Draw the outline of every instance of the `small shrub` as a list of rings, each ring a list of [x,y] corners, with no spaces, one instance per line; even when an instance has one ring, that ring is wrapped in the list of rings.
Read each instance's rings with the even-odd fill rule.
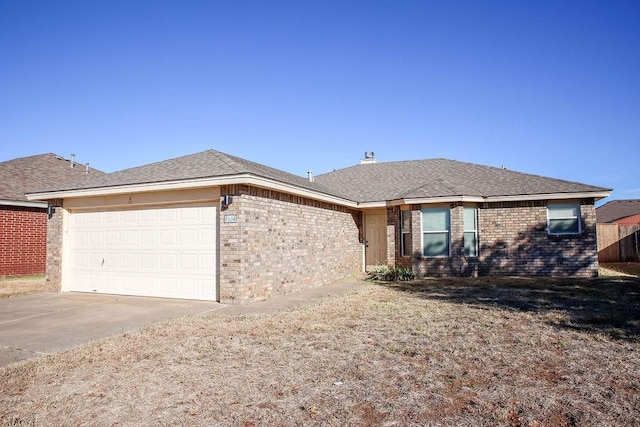
[[[395,266],[376,266],[369,274],[369,279],[376,281],[408,281],[416,279],[416,275],[415,271],[411,268],[407,267]]]
[[[408,281],[415,280],[417,277],[416,273],[413,269],[408,267],[394,266],[393,269],[395,276],[393,281]]]
[[[388,281],[388,277],[390,272],[390,270],[388,266],[377,266],[370,272],[369,273],[369,278],[370,280],[379,281]]]

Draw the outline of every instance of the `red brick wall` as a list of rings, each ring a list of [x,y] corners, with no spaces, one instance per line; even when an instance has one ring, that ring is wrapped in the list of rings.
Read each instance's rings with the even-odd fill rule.
[[[46,266],[47,216],[47,209],[9,206],[0,206],[0,276],[12,276],[36,274],[44,274]]]
[[[621,226],[638,225],[640,224],[640,214],[629,216],[612,222],[616,223]]]

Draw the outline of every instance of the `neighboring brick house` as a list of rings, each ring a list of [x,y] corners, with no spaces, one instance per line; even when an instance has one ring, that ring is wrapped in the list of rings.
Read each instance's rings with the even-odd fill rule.
[[[47,245],[48,206],[46,202],[36,201],[28,201],[25,194],[38,188],[49,187],[85,177],[87,170],[86,165],[71,167],[72,162],[54,154],[43,154],[10,160],[0,163],[0,276],[11,276],[41,274],[45,273]],[[91,175],[103,174],[102,172],[93,170]]]
[[[369,152],[359,165],[307,179],[210,149],[200,153],[117,172],[28,195],[30,200],[46,200],[57,209],[49,225],[58,229],[49,245],[48,278],[63,290],[215,300],[227,303],[245,303],[324,284],[381,264],[412,266],[422,275],[533,275],[596,276],[597,272],[594,201],[610,195],[609,189],[443,159],[378,163]]]
[[[614,223],[623,226],[640,225],[640,199],[628,199],[626,200],[613,200],[606,203],[596,209],[597,223]]]
[[[630,199],[626,200],[612,200],[601,206],[596,209],[598,241],[599,259],[602,262],[638,262],[640,259],[640,199]]]

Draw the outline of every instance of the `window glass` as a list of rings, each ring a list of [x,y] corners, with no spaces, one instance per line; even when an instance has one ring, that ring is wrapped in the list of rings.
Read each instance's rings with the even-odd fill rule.
[[[464,229],[467,230],[476,230],[476,208],[470,207],[464,207]]]
[[[411,233],[410,235],[411,227],[411,210],[401,211],[402,218],[401,225],[402,236],[401,234],[402,242],[402,256],[407,256],[411,254]]]
[[[444,257],[449,256],[450,248],[450,240],[449,236],[450,232],[450,212],[448,208],[422,208],[423,247],[423,255],[430,257]]]
[[[464,244],[465,256],[477,256],[477,239],[476,232],[464,232]]]
[[[423,214],[423,231],[438,231],[449,230],[449,209],[445,208],[426,208],[422,210]]]
[[[548,206],[549,216],[550,219],[557,219],[576,218],[578,217],[579,207],[578,205],[560,204],[553,204]]]
[[[548,230],[549,234],[578,234],[580,231],[580,209],[578,204],[550,204],[548,207]]]
[[[477,238],[477,209],[472,207],[464,207],[464,248],[465,256],[477,256],[478,249]]]
[[[424,245],[423,252],[425,256],[435,257],[442,256],[449,256],[448,233],[430,233],[424,235]]]

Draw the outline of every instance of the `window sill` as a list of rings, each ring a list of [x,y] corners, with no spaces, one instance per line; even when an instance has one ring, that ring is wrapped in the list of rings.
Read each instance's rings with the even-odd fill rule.
[[[572,236],[578,236],[582,234],[581,232],[577,232],[575,233],[548,233],[547,232],[548,236],[553,237]]]

